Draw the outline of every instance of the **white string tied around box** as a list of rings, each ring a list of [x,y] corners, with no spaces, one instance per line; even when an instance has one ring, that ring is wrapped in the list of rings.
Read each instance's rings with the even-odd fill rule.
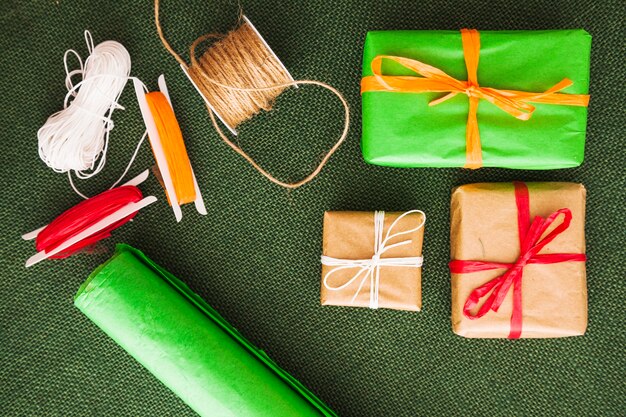
[[[85,31],[85,40],[90,54],[84,63],[78,53],[71,48],[64,53],[64,64],[66,75],[65,84],[68,91],[64,100],[64,109],[51,115],[37,133],[40,158],[56,172],[68,173],[70,183],[75,192],[83,198],[87,198],[73,185],[72,172],[80,179],[88,179],[99,173],[105,166],[110,133],[114,126],[112,115],[115,109],[124,109],[118,102],[130,74],[131,66],[130,56],[125,47],[118,42],[109,40],[94,46],[93,39],[89,31]],[[130,168],[147,133],[144,133],[123,173],[111,188],[120,183]],[[70,71],[68,61],[69,55],[74,55],[78,60],[79,68]],[[74,85],[73,78],[78,75],[82,78]]]
[[[353,304],[360,293],[365,283],[369,278],[370,284],[370,295],[369,308],[376,310],[379,306],[380,267],[401,267],[420,268],[423,263],[423,256],[412,257],[386,258],[381,257],[387,250],[412,243],[412,239],[409,239],[388,245],[389,241],[399,236],[415,232],[424,226],[426,218],[425,213],[420,210],[411,210],[402,214],[392,223],[383,239],[385,211],[376,211],[374,215],[374,255],[368,259],[342,259],[322,255],[321,260],[322,265],[334,267],[323,277],[323,284],[326,289],[333,291],[339,291],[349,286],[360,278],[360,283],[351,301]],[[394,228],[402,218],[413,213],[421,213],[422,221],[414,228],[391,234]],[[334,273],[347,269],[358,269],[356,273],[346,282],[338,286],[332,286],[327,282]]]

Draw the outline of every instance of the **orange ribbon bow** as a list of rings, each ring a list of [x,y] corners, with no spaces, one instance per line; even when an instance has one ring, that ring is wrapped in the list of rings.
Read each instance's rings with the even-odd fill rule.
[[[373,76],[362,77],[361,86],[361,93],[371,91],[385,91],[415,93],[434,92],[449,93],[444,96],[429,102],[430,107],[439,104],[459,94],[466,94],[469,98],[469,109],[466,133],[466,168],[476,169],[482,167],[482,155],[477,116],[479,99],[485,99],[519,120],[528,120],[536,108],[529,102],[565,105],[588,106],[589,95],[562,94],[558,92],[574,84],[567,77],[543,93],[538,93],[510,90],[502,90],[480,86],[477,77],[480,49],[479,31],[472,29],[461,29],[464,57],[468,75],[468,81],[458,80],[439,69],[416,60],[402,57],[386,55],[378,55],[371,62]],[[382,59],[391,60],[422,76],[386,76],[382,74]]]

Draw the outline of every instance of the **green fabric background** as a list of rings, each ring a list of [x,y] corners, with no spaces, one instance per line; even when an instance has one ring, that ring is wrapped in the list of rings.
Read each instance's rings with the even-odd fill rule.
[[[158,40],[154,30],[151,1],[2,1],[0,7],[0,166],[3,183],[0,199],[1,245],[0,284],[0,415],[95,415],[138,416],[193,415],[190,410],[73,306],[72,297],[91,271],[109,256],[116,241],[130,243],[186,282],[244,334],[339,413],[348,416],[493,415],[622,415],[626,407],[624,387],[624,213],[624,101],[623,39],[625,15],[622,1],[423,1],[242,1],[245,11],[296,78],[316,78],[341,88],[352,106],[352,130],[347,142],[315,182],[292,193],[270,184],[220,141],[211,126],[202,101]],[[536,172],[484,169],[474,172],[457,169],[393,169],[366,165],[361,158],[359,85],[363,41],[367,30],[420,29],[454,29],[471,26],[486,30],[566,28],[585,28],[593,37],[588,136],[585,163],[576,169]],[[91,29],[95,40],[118,39],[130,50],[134,73],[154,89],[157,76],[164,71],[209,214],[201,218],[192,207],[185,207],[183,221],[177,225],[154,176],[141,189],[161,198],[101,245],[108,252],[45,262],[27,270],[22,265],[35,246],[18,236],[47,222],[80,200],[70,189],[66,177],[47,168],[38,158],[36,132],[50,114],[60,108],[64,97],[62,54],[70,47],[84,55],[83,29]],[[506,181],[515,179],[578,181],[588,187],[589,327],[585,337],[548,340],[467,340],[451,334],[449,321],[448,224],[450,191],[453,186],[476,181]],[[322,214],[324,210],[405,210],[418,207],[428,214],[425,239],[424,306],[422,313],[319,306],[319,293]],[[341,130],[341,108],[329,93],[308,86],[282,94],[273,112],[256,117],[241,128],[240,144],[282,178],[298,179],[313,167]],[[238,5],[233,1],[163,0],[164,27],[175,48],[183,53],[195,37],[213,30],[226,30],[235,23]],[[144,129],[131,87],[121,97],[128,110],[117,112],[106,171],[79,187],[92,195],[109,185],[122,170]],[[131,175],[154,163],[145,145]]]

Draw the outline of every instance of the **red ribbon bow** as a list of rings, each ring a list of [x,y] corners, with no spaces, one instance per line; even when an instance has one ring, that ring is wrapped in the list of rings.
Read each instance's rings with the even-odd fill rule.
[[[518,216],[518,229],[520,245],[520,254],[515,263],[503,263],[484,261],[462,260],[452,260],[449,265],[452,273],[469,273],[497,269],[507,269],[503,274],[474,289],[465,302],[463,313],[468,319],[476,319],[482,317],[490,310],[497,312],[504,300],[511,287],[513,287],[513,306],[509,339],[516,339],[521,336],[522,326],[522,279],[524,267],[529,264],[549,264],[565,262],[584,262],[586,258],[585,254],[560,253],[556,254],[538,254],[544,247],[567,229],[572,219],[571,211],[565,208],[556,211],[545,219],[539,216],[535,216],[531,223],[530,217],[529,198],[529,192],[525,183],[514,182],[515,194]],[[478,305],[480,300],[491,292],[489,296],[476,313],[472,315],[471,310]],[[558,224],[548,233],[549,228],[562,217],[562,222]]]

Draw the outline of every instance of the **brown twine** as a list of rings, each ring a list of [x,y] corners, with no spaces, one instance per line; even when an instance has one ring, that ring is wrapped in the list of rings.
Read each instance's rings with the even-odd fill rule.
[[[344,129],[339,139],[324,156],[318,166],[302,180],[291,183],[280,181],[260,166],[255,160],[229,139],[219,126],[212,110],[207,106],[212,123],[222,140],[245,159],[259,172],[274,183],[287,188],[297,188],[313,180],[321,171],[332,155],[346,139],[349,128],[349,106],[342,94],[330,85],[314,80],[303,80],[293,81],[283,66],[268,48],[250,25],[244,22],[236,29],[226,35],[218,34],[209,34],[199,37],[190,46],[190,66],[175,52],[164,36],[159,17],[159,0],[155,0],[155,20],[157,32],[164,46],[187,72],[202,94],[211,104],[226,124],[234,128],[255,115],[261,110],[270,111],[274,100],[288,87],[309,84],[321,86],[337,96],[345,109]],[[209,39],[218,39],[200,58],[196,60],[196,46]]]

